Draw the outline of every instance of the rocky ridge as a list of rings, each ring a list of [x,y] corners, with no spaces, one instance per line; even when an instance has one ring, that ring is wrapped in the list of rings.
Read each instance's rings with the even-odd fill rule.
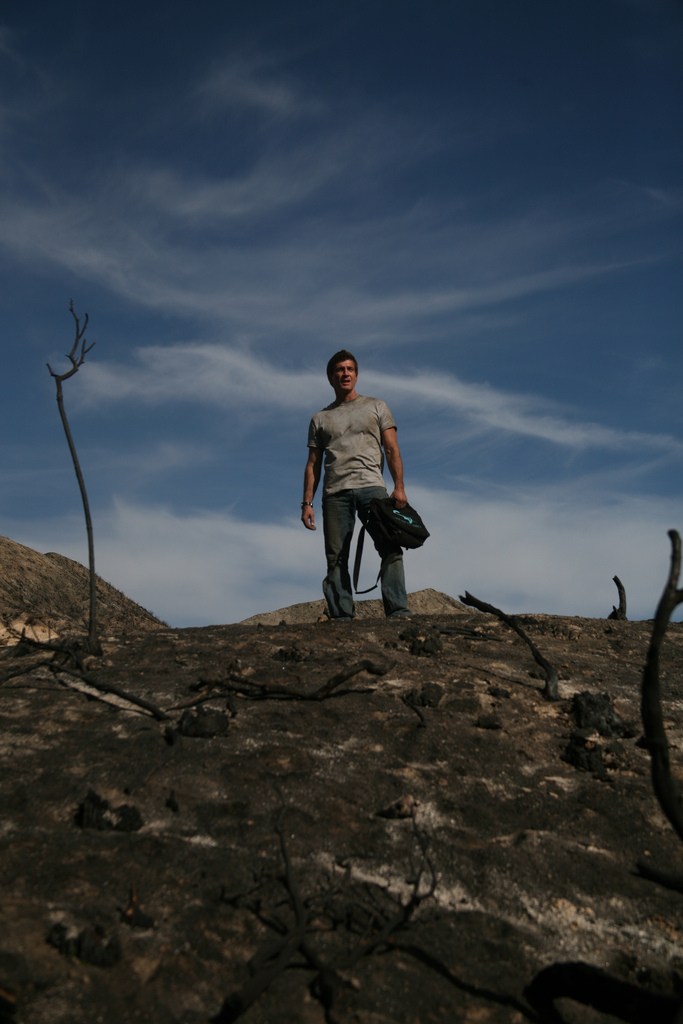
[[[4,537],[0,537],[0,647],[16,643],[24,630],[34,639],[45,640],[81,633],[87,628],[89,597],[89,572],[82,564],[54,552],[44,554]],[[102,633],[141,628],[154,629],[164,625],[161,621],[98,576],[96,583],[98,623]]]

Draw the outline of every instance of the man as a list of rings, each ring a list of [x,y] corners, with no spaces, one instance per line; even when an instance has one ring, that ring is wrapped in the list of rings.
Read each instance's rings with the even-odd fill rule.
[[[386,404],[380,400],[360,395],[356,391],[359,364],[350,352],[342,350],[334,354],[327,365],[327,375],[335,393],[335,401],[312,417],[308,439],[309,455],[305,470],[301,521],[308,530],[316,530],[313,500],[320,478],[324,455],[325,465],[323,488],[323,522],[327,573],[322,585],[331,620],[347,620],[353,619],[354,605],[348,563],[356,512],[365,525],[372,498],[388,496],[382,475],[385,457],[395,487],[391,495],[399,509],[407,504],[403,481],[403,467],[396,434],[396,425]],[[369,532],[382,561],[381,587],[385,614],[389,617],[409,617],[406,594],[402,552],[400,546],[390,543],[370,527]]]

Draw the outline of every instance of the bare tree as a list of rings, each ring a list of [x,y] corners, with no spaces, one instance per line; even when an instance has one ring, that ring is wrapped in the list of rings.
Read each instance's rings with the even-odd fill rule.
[[[465,595],[460,595],[460,601],[465,604],[488,614],[493,614],[516,632],[529,647],[535,661],[542,669],[545,675],[545,686],[543,690],[543,696],[550,701],[556,701],[560,699],[558,689],[558,677],[555,669],[540,652],[528,635],[521,628],[513,616],[509,616],[496,607],[482,601],[465,591]]]
[[[71,350],[67,355],[72,367],[64,374],[55,373],[48,362],[47,367],[56,383],[56,394],[59,411],[72,459],[82,499],[87,530],[90,580],[89,606],[88,645],[89,652],[98,655],[103,652],[97,633],[96,620],[96,581],[94,557],[94,546],[92,522],[87,494],[83,477],[64,407],[62,382],[74,375],[83,363],[86,355],[94,346],[94,341],[91,345],[86,344],[85,333],[89,318],[87,313],[82,326],[74,310],[73,300],[71,299],[69,309],[75,321],[75,339]]]
[[[627,605],[625,589],[619,577],[615,575],[613,581],[617,588],[619,599],[619,607],[613,606],[612,612],[608,615],[608,619],[616,620],[627,621]]]
[[[683,804],[679,788],[670,771],[669,749],[663,722],[659,666],[660,660],[660,649],[672,614],[676,607],[683,602],[683,589],[677,589],[681,566],[681,539],[677,531],[671,529],[668,533],[672,549],[669,576],[656,611],[651,640],[643,673],[641,696],[641,712],[646,743],[650,754],[653,788],[663,811],[681,839],[683,839]]]

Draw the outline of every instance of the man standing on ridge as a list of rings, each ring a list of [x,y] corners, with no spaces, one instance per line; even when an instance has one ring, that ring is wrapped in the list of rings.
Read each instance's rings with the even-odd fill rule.
[[[385,456],[394,484],[391,496],[399,509],[407,504],[403,481],[403,466],[398,444],[396,426],[390,411],[383,401],[357,394],[358,363],[351,353],[343,349],[333,355],[327,366],[327,377],[335,392],[335,402],[313,416],[309,428],[308,441],[309,455],[305,470],[301,520],[307,529],[316,530],[313,498],[319,482],[324,454],[325,464],[323,487],[323,522],[327,573],[322,585],[331,619],[351,620],[355,611],[348,562],[356,513],[365,525],[372,498],[388,496],[382,475]],[[402,552],[400,546],[389,542],[369,526],[368,530],[382,561],[381,587],[385,614],[389,617],[410,617],[407,602]]]

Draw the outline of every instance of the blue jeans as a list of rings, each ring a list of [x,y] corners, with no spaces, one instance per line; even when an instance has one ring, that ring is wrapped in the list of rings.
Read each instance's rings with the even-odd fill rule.
[[[323,583],[323,590],[331,618],[352,618],[354,613],[354,604],[348,564],[356,511],[362,523],[366,524],[371,500],[376,497],[387,497],[385,487],[373,486],[336,492],[323,498],[323,518],[325,549],[328,571]],[[383,564],[381,580],[382,598],[386,616],[409,616],[406,593],[402,551],[400,546],[389,543],[380,535],[375,536],[368,530]]]

